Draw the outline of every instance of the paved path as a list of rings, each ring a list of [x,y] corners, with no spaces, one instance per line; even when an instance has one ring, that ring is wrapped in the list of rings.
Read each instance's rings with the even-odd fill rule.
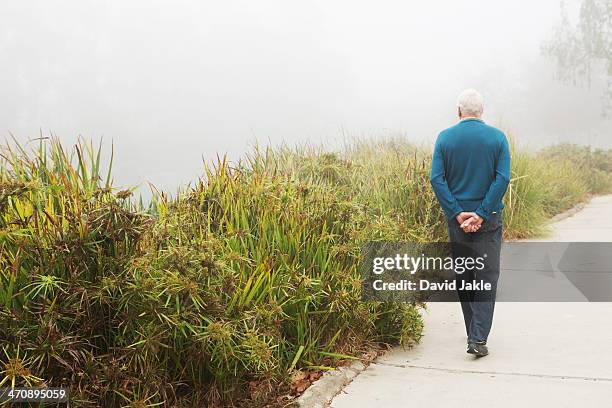
[[[431,303],[424,315],[425,334],[420,345],[411,350],[398,349],[381,357],[351,383],[332,403],[333,408],[375,407],[380,408],[407,407],[466,407],[470,408],[527,407],[612,407],[612,303],[497,303],[495,321],[489,343],[491,354],[483,359],[475,359],[465,353],[465,335],[459,303]],[[550,241],[575,242],[612,241],[612,196],[598,197],[576,215],[554,224]]]

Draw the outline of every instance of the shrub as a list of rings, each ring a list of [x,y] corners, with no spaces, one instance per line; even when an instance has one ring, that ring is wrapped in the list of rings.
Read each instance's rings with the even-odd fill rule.
[[[589,193],[598,194],[606,194],[612,192],[612,150],[593,149],[587,146],[580,146],[573,144],[562,144],[549,147],[540,152],[539,157],[550,162],[551,161],[565,163],[573,168],[573,171],[579,173],[587,186],[586,188]]]
[[[37,149],[29,153],[16,143],[5,146],[0,161],[0,322],[1,362],[5,368],[0,381],[17,384],[45,384],[70,387],[75,406],[234,405],[260,405],[277,395],[294,371],[324,369],[341,359],[382,343],[412,345],[419,341],[422,332],[419,305],[362,302],[358,266],[361,244],[370,241],[446,241],[446,222],[429,184],[430,153],[397,139],[385,142],[358,141],[337,154],[313,148],[256,149],[235,167],[224,160],[206,168],[204,176],[193,186],[171,198],[159,192],[147,209],[131,200],[131,190],[116,191],[112,186],[110,169],[101,168],[101,148],[82,142],[66,152],[57,140],[40,140]],[[587,194],[604,191],[610,176],[609,152],[572,147],[569,151],[552,149],[534,155],[513,147],[512,181],[506,200],[506,236],[510,238],[539,235],[547,217],[586,199]]]
[[[8,379],[20,384],[30,381],[71,387],[74,403],[83,406],[117,406],[129,404],[179,403],[185,406],[209,404],[235,404],[244,399],[256,404],[277,393],[276,385],[283,382],[292,370],[314,368],[333,363],[329,356],[356,353],[380,342],[415,344],[422,328],[415,305],[362,302],[357,267],[360,240],[369,237],[377,224],[370,223],[371,204],[354,202],[349,184],[341,181],[350,175],[351,164],[332,155],[302,156],[301,174],[280,173],[282,160],[271,152],[254,155],[250,163],[233,169],[224,160],[208,170],[197,186],[171,200],[160,195],[148,213],[129,201],[130,191],[113,192],[109,179],[101,179],[100,151],[82,142],[68,155],[56,140],[30,154],[20,147],[6,148],[2,165],[1,225],[2,281],[0,324],[0,339],[5,348],[4,363],[20,362],[28,366],[20,377]],[[315,176],[306,169],[309,161],[328,170]]]

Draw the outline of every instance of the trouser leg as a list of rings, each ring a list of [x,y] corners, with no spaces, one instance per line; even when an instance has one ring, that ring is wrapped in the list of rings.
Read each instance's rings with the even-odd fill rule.
[[[491,286],[490,290],[484,289],[474,290],[471,304],[472,316],[468,333],[468,341],[475,342],[486,342],[490,333],[492,325],[495,306],[497,286],[500,272],[501,229],[488,234],[483,237],[483,245],[477,245],[477,256],[482,256],[486,254],[485,263],[485,268],[481,271],[474,271],[474,277],[476,282],[483,282]]]
[[[472,271],[466,271],[463,273],[455,273],[455,279],[457,290],[457,294],[460,302],[466,330],[468,338],[473,314],[472,310],[473,292],[469,290],[462,290],[464,280],[469,282],[472,278]],[[451,244],[451,251],[454,259],[470,256],[470,246],[471,236],[460,229],[458,224],[453,220],[449,220],[448,227]]]
[[[468,342],[482,342],[486,343],[492,326],[495,304],[495,294],[483,294],[481,290],[475,293],[474,299],[471,303],[472,317],[468,331]]]
[[[455,278],[457,286],[457,293],[461,306],[467,335],[469,336],[471,324],[473,316],[472,304],[473,300],[473,291],[467,290],[459,290],[463,286],[463,282],[471,280],[470,276],[472,272],[466,272],[462,274],[456,274]]]

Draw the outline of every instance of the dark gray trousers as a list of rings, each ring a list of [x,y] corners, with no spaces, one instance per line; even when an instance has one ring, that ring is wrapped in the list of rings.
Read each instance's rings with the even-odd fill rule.
[[[463,257],[470,256],[475,258],[483,256],[485,260],[485,266],[483,270],[472,270],[459,274],[454,274],[457,282],[457,291],[463,314],[467,334],[469,342],[486,342],[492,326],[498,280],[500,272],[500,255],[503,238],[502,213],[492,214],[482,226],[480,230],[474,233],[465,233],[460,227],[456,220],[448,220],[448,226],[449,236],[454,257]],[[462,284],[474,281],[481,281],[490,283],[493,290],[461,290]]]

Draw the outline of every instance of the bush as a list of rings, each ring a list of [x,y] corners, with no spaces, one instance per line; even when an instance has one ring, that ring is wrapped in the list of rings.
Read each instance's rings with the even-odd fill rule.
[[[20,385],[39,382],[37,377],[54,386],[70,386],[78,404],[100,405],[101,395],[119,385],[126,356],[117,340],[122,334],[123,315],[117,313],[118,305],[112,291],[122,291],[128,282],[126,272],[134,257],[139,254],[141,239],[153,218],[131,209],[128,191],[112,193],[109,182],[100,180],[100,159],[91,145],[78,144],[74,149],[76,166],[56,140],[48,150],[42,141],[36,154],[28,155],[19,145],[4,148],[0,170],[0,295],[0,343],[3,347],[2,364],[24,369],[4,371],[1,381]]]
[[[131,200],[131,190],[116,191],[112,186],[110,169],[101,169],[100,148],[81,142],[67,153],[57,140],[40,141],[36,151],[27,152],[17,144],[5,146],[0,164],[0,338],[4,383],[69,386],[75,406],[148,406],[158,403],[185,406],[222,405],[260,405],[276,396],[296,370],[321,370],[347,355],[354,355],[383,343],[411,346],[420,340],[422,328],[418,305],[362,302],[358,269],[361,243],[375,240],[428,242],[446,240],[446,222],[429,184],[430,153],[399,140],[355,143],[337,154],[315,149],[256,149],[234,168],[223,160],[210,167],[194,186],[171,199],[161,192],[147,209]],[[511,182],[506,201],[506,237],[527,237],[540,233],[547,217],[584,199],[589,192],[598,192],[606,182],[593,184],[593,172],[600,172],[604,182],[610,174],[606,153],[594,152],[586,157],[573,153],[561,161],[554,149],[535,155],[514,148]],[[579,172],[572,171],[580,160],[590,160]]]
[[[539,157],[544,160],[550,162],[562,163],[579,176],[586,185],[586,189],[589,193],[596,194],[606,194],[612,192],[612,150],[593,149],[587,146],[580,146],[572,144],[561,144],[555,146],[549,147],[540,152]]]
[[[535,154],[512,146],[512,177],[508,192],[505,198],[506,208],[505,213],[506,239],[528,238],[540,235],[546,231],[546,220],[555,215],[561,213],[586,200],[592,194],[606,194],[612,192],[612,151],[596,150],[581,146],[564,144],[549,147]]]
[[[383,341],[410,345],[419,340],[422,326],[415,305],[361,302],[357,265],[361,240],[368,238],[377,225],[386,224],[390,232],[393,225],[369,203],[353,201],[348,181],[353,165],[332,155],[303,155],[299,175],[280,171],[289,162],[270,152],[254,155],[249,163],[234,169],[224,161],[209,169],[196,187],[170,201],[161,194],[148,212],[129,202],[130,191],[114,193],[108,179],[101,181],[100,151],[81,143],[68,155],[57,141],[51,141],[48,152],[44,142],[34,154],[7,146],[2,165],[1,226],[2,278],[0,336],[4,349],[3,364],[24,364],[27,370],[5,373],[5,380],[19,384],[41,382],[71,388],[74,402],[81,406],[117,406],[129,404],[178,403],[186,405],[259,403],[277,394],[276,385],[286,380],[289,372],[333,363],[334,356],[354,354]],[[308,171],[309,164],[326,171],[314,174]],[[376,212],[379,224],[368,220]]]

